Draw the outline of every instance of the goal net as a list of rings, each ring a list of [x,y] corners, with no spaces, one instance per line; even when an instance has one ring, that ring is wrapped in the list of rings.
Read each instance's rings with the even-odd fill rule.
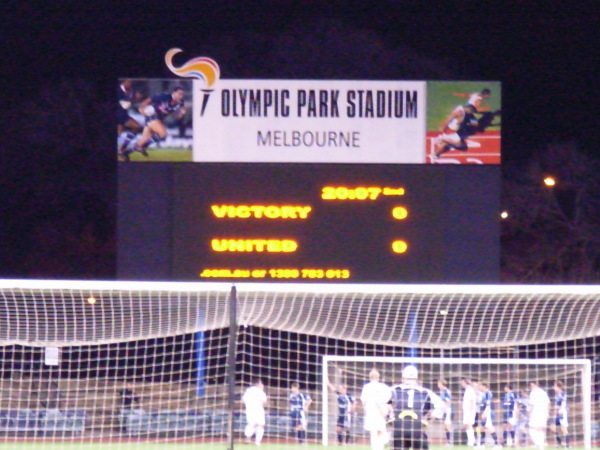
[[[592,384],[591,363],[590,359],[497,358],[475,357],[462,358],[448,357],[370,357],[325,355],[323,359],[323,442],[326,446],[335,431],[339,410],[335,386],[343,386],[347,392],[355,392],[359,396],[371,370],[376,368],[385,383],[392,385],[400,384],[402,369],[408,365],[417,366],[419,373],[419,384],[441,396],[439,382],[443,379],[443,386],[450,391],[451,417],[450,436],[445,436],[446,428],[443,415],[432,414],[432,424],[428,428],[428,437],[433,444],[463,444],[462,419],[462,394],[461,379],[466,378],[477,383],[480,390],[484,383],[493,396],[497,442],[490,438],[488,444],[530,445],[527,426],[528,415],[526,409],[529,403],[529,382],[534,381],[552,397],[556,394],[552,391],[557,380],[568,390],[569,406],[569,437],[577,437],[591,446],[591,388]],[[504,413],[503,398],[508,391],[514,393],[513,413],[517,411],[512,429],[516,433],[504,433]],[[355,417],[355,428],[362,429],[362,417]],[[554,437],[550,436],[549,442],[554,442]]]
[[[245,440],[246,418],[241,396],[255,378],[261,378],[268,398],[264,444],[296,443],[299,436],[291,420],[289,400],[292,382],[313,400],[307,410],[306,439],[312,443],[336,443],[336,398],[323,381],[347,384],[350,392],[357,397],[374,363],[389,383],[395,382],[407,357],[418,366],[423,384],[434,390],[437,378],[446,378],[456,403],[460,398],[459,377],[467,376],[488,382],[496,400],[500,400],[504,383],[510,381],[518,391],[535,377],[554,403],[553,382],[561,379],[568,397],[570,445],[589,448],[596,442],[598,413],[598,367],[600,355],[600,286],[477,286],[237,284],[236,289],[225,283],[145,283],[0,280],[0,443],[28,443],[31,447],[95,442],[146,449],[149,443],[217,443],[221,447]],[[361,425],[362,409],[358,401],[350,438],[356,445],[369,445]],[[458,409],[452,421],[456,443],[462,442]],[[441,431],[432,424],[431,439],[442,443]],[[501,412],[497,403],[496,427],[501,434]],[[548,442],[554,445],[554,434],[548,431]]]

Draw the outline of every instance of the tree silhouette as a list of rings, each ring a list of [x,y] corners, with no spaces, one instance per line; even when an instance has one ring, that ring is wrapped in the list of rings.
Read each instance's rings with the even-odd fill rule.
[[[600,168],[599,162],[586,155],[572,143],[550,144],[546,150],[536,152],[526,164],[505,166],[503,181],[503,206],[510,216],[502,222],[502,277],[504,282],[527,283],[594,283],[600,279],[600,182],[598,175]],[[556,186],[546,187],[542,181],[548,175],[556,179]]]

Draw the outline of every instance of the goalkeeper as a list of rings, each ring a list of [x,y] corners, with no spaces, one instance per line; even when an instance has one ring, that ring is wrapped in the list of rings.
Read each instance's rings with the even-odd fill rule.
[[[425,418],[429,412],[433,409],[433,403],[429,391],[418,385],[418,370],[413,366],[408,365],[404,368],[402,374],[402,383],[392,388],[392,399],[394,411],[393,416],[393,448],[396,450],[412,448],[413,449],[428,449],[427,437],[423,429],[427,424]]]

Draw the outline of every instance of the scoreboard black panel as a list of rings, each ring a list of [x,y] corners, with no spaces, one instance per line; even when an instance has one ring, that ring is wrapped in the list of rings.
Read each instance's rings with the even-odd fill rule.
[[[500,167],[496,165],[468,165],[263,164],[137,163],[119,165],[118,275],[121,280],[358,283],[497,283],[499,279],[499,188]]]

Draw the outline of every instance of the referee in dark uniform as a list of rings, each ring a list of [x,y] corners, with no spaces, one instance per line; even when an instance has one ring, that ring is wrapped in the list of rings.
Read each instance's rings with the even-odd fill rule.
[[[416,367],[408,365],[404,368],[402,374],[402,384],[392,387],[392,399],[394,411],[393,422],[393,436],[394,450],[406,449],[410,448],[415,449],[428,449],[427,437],[423,430],[425,424],[424,419],[428,412],[433,409],[433,404],[428,391],[417,384],[418,374]]]

